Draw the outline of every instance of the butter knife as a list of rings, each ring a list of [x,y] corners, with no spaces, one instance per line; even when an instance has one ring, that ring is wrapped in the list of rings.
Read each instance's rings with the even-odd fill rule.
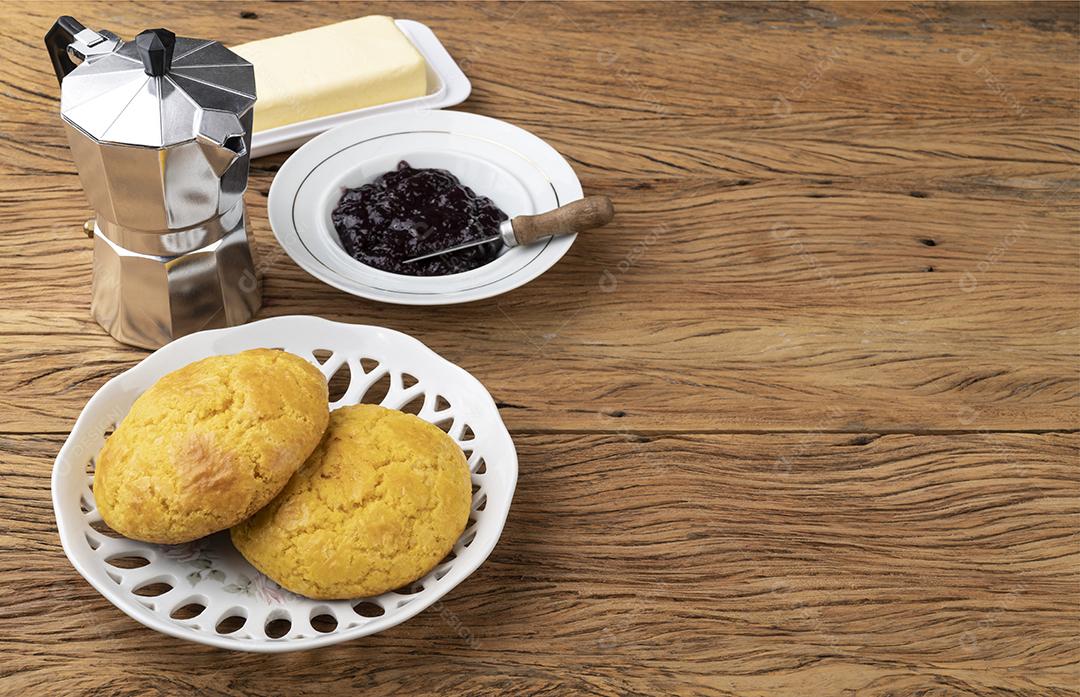
[[[603,226],[612,220],[614,213],[613,205],[607,196],[596,195],[583,198],[542,214],[518,216],[500,223],[498,234],[411,258],[402,262],[408,264],[500,240],[508,247],[532,244],[546,238],[571,234]]]

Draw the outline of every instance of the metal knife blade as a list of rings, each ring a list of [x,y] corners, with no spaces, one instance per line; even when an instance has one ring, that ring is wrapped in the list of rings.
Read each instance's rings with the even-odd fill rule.
[[[609,197],[593,195],[564,205],[551,211],[535,215],[521,216],[502,221],[499,226],[499,234],[482,239],[461,244],[435,252],[414,257],[402,262],[406,264],[435,257],[484,244],[501,240],[504,246],[511,248],[524,244],[530,244],[548,238],[562,235],[575,234],[580,231],[600,227],[610,222],[615,213]]]
[[[446,254],[481,245],[501,240],[499,234],[494,236],[461,244],[431,253],[411,258],[401,263],[407,264],[436,257]]]

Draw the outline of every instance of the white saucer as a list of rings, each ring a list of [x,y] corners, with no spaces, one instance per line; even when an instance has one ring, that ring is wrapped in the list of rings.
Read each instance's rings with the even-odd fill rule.
[[[533,134],[503,121],[467,113],[441,110],[418,110],[370,117],[335,128],[308,142],[286,161],[272,183],[268,204],[271,226],[280,245],[299,266],[321,281],[357,296],[394,304],[435,305],[469,302],[498,295],[530,282],[557,262],[571,246],[576,235],[557,237],[534,245],[507,250],[492,263],[464,273],[435,277],[413,277],[385,272],[360,263],[345,253],[330,218],[343,190],[368,183],[404,159],[414,166],[448,169],[479,195],[487,196],[510,217],[545,212],[583,197],[581,186],[569,164],[557,151]]]

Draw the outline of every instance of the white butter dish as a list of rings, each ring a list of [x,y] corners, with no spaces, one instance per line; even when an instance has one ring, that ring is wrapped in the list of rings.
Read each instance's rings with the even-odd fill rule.
[[[425,25],[417,21],[397,19],[395,24],[423,56],[427,67],[427,92],[424,96],[338,113],[257,132],[252,135],[252,157],[255,158],[297,148],[312,138],[332,128],[370,115],[418,109],[437,109],[458,104],[465,100],[471,92],[471,83],[432,31]]]

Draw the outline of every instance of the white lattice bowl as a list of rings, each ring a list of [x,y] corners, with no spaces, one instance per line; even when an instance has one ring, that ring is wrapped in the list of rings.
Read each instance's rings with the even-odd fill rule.
[[[495,546],[508,513],[517,478],[517,460],[514,446],[490,395],[476,379],[409,336],[385,328],[337,323],[314,317],[296,316],[269,319],[238,327],[202,332],[174,341],[104,385],[87,404],[56,459],[52,480],[53,504],[63,548],[77,571],[111,602],[140,623],[170,635],[228,649],[265,652],[281,652],[319,647],[378,632],[404,621],[428,607],[478,568]],[[465,449],[472,475],[474,493],[471,520],[451,555],[411,587],[370,598],[341,601],[315,601],[285,591],[250,566],[233,548],[225,532],[185,545],[161,546],[121,538],[102,524],[91,492],[93,460],[107,435],[126,414],[137,397],[163,375],[201,358],[259,347],[281,348],[318,364],[328,378],[346,366],[351,377],[346,392],[331,408],[358,403],[377,385],[389,385],[382,405],[418,412],[418,416],[443,428]],[[315,356],[331,354],[322,362]]]

